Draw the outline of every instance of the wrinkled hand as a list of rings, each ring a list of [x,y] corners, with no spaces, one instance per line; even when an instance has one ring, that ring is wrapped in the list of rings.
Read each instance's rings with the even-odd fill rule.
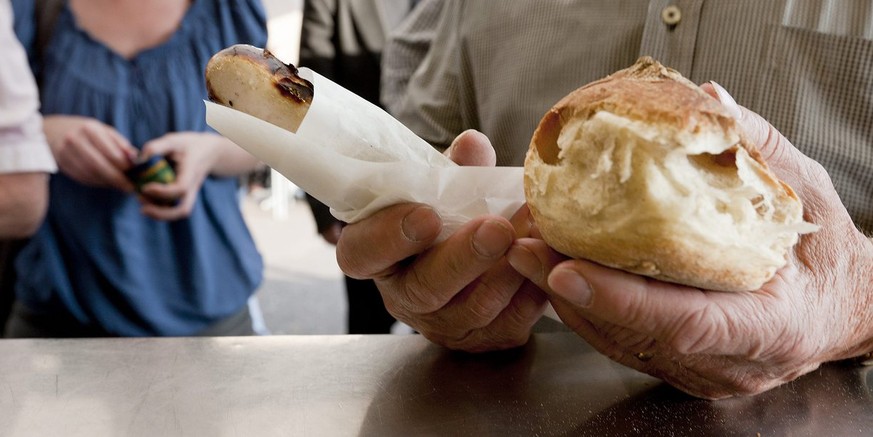
[[[215,162],[217,154],[212,146],[222,138],[215,134],[195,132],[169,133],[145,144],[141,153],[145,156],[162,155],[175,165],[176,180],[170,184],[150,183],[143,186],[141,192],[142,213],[157,220],[178,220],[189,216],[204,180],[209,174]],[[156,202],[151,199],[159,199],[163,202]]]
[[[433,209],[425,205],[407,203],[389,207],[360,222],[348,225],[344,228],[337,246],[337,259],[342,270],[352,278],[373,278],[381,292],[387,309],[392,315],[415,329],[430,340],[450,348],[471,351],[495,350],[519,346],[527,342],[532,325],[545,310],[545,294],[510,267],[504,255],[516,237],[527,235],[530,225],[526,208],[519,211],[511,221],[498,216],[483,216],[470,221],[444,241],[434,244],[442,226],[440,218]],[[496,160],[493,149],[485,136],[478,132],[468,131],[459,136],[447,152],[450,158],[462,165],[494,165]]]
[[[61,172],[78,182],[92,187],[112,188],[131,193],[135,187],[126,177],[124,171],[130,167],[137,152],[127,139],[112,127],[92,118],[73,116],[46,116],[44,125],[46,134]]]
[[[531,238],[519,240],[508,254],[513,266],[549,293],[552,304],[563,321],[598,350],[615,361],[660,378],[691,395],[712,399],[760,393],[815,369],[823,362],[856,356],[871,350],[871,280],[873,246],[854,226],[823,167],[803,155],[761,117],[737,105],[723,89],[707,85],[703,88],[717,97],[731,110],[775,173],[793,187],[804,203],[806,220],[821,226],[821,231],[801,237],[787,266],[759,291],[740,293],[714,292],[675,285],[614,270],[584,260],[569,260],[548,248],[543,241]]]

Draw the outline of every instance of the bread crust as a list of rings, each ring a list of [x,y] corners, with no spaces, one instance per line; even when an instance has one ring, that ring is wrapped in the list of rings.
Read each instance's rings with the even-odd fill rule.
[[[743,165],[750,169],[764,196],[772,197],[773,208],[751,232],[765,232],[766,226],[802,224],[802,205],[793,190],[770,171],[756,147],[743,134],[723,105],[675,71],[648,57],[642,57],[632,66],[584,86],[566,96],[546,113],[532,137],[525,164],[525,194],[533,216],[546,243],[570,257],[588,259],[604,265],[663,280],[712,290],[745,291],[758,289],[786,263],[788,251],[797,240],[797,233],[788,231],[774,239],[768,247],[759,251],[753,238],[726,241],[713,234],[724,232],[724,217],[714,217],[711,229],[700,230],[700,220],[689,216],[695,207],[690,205],[686,215],[672,213],[668,204],[684,205],[697,199],[690,195],[685,199],[669,198],[653,191],[650,172],[671,173],[662,166],[653,170],[635,162],[642,159],[635,152],[629,159],[634,160],[634,174],[626,178],[610,174],[598,176],[577,169],[599,158],[584,150],[577,154],[583,158],[568,158],[571,154],[559,145],[564,128],[588,121],[602,111],[670,134],[673,149],[687,148],[683,138],[735,138],[736,142],[717,154],[687,152],[688,159],[694,161],[694,171],[709,172],[726,188],[740,184],[736,160],[745,159]],[[570,197],[581,196],[573,185],[581,184],[604,199],[593,207],[589,200]],[[564,148],[587,147],[588,138],[578,138]],[[750,232],[739,225],[730,232]]]
[[[208,97],[212,102],[233,108],[271,123],[290,131],[296,132],[310,106],[314,93],[314,88],[311,82],[299,77],[294,66],[282,62],[268,51],[249,45],[239,44],[221,50],[212,57],[206,66],[205,74]]]

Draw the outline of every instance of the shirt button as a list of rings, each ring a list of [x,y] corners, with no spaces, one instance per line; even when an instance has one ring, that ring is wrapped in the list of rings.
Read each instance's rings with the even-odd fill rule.
[[[676,26],[681,20],[681,11],[679,7],[675,5],[670,5],[662,10],[661,17],[664,23],[669,26]]]

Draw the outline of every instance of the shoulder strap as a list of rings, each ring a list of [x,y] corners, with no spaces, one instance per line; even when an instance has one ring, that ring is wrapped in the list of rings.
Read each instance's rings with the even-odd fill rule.
[[[35,0],[35,15],[36,27],[35,48],[37,55],[41,59],[50,40],[58,17],[64,5],[65,0]]]

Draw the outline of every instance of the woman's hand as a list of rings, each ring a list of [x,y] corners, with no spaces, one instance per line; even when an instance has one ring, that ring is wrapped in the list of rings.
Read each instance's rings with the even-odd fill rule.
[[[123,172],[130,167],[137,152],[127,139],[112,127],[92,118],[76,116],[51,115],[44,118],[44,129],[60,171],[77,182],[94,187],[112,188],[131,193],[135,188]]]
[[[189,216],[197,199],[198,194],[205,178],[211,175],[228,177],[238,175],[255,168],[259,161],[225,138],[213,133],[187,132],[166,134],[143,145],[143,156],[162,155],[175,166],[176,180],[170,184],[150,183],[141,188],[142,213],[157,220],[178,220]]]

